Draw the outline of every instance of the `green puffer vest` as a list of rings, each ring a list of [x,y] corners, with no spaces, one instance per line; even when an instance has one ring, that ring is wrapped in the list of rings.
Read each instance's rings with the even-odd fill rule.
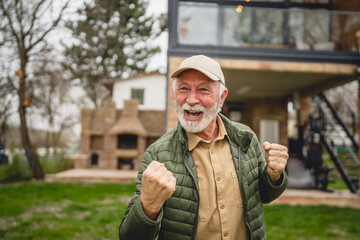
[[[160,240],[188,240],[195,239],[197,225],[199,205],[198,182],[195,164],[191,154],[187,148],[186,134],[183,128],[178,123],[178,127],[172,130],[163,136],[146,150],[143,160],[140,166],[134,195],[129,204],[124,217],[119,228],[119,239],[124,240],[152,240],[157,238]],[[262,156],[258,140],[255,134],[245,125],[238,123],[232,122],[220,114],[227,132],[230,139],[230,146],[232,153],[236,171],[237,171],[245,213],[246,224],[250,237],[255,240],[262,239],[266,239],[265,225],[262,207],[262,203],[268,203],[275,199],[285,190],[287,183],[286,173],[282,173],[281,184],[277,186],[271,184],[266,168],[266,163]],[[167,169],[172,172],[176,180],[176,190],[163,206],[161,213],[157,221],[153,221],[146,217],[141,206],[140,198],[142,174],[148,165],[153,160],[164,163]]]

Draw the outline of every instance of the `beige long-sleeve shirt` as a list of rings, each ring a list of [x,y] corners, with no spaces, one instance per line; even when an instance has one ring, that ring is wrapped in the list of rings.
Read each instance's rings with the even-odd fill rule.
[[[188,143],[188,148],[191,152],[195,162],[198,177],[200,201],[198,222],[196,240],[243,240],[248,239],[243,208],[243,203],[240,192],[238,179],[235,168],[230,148],[229,140],[223,124],[218,116],[217,121],[219,129],[218,137],[212,142],[204,140],[192,133],[187,133]]]

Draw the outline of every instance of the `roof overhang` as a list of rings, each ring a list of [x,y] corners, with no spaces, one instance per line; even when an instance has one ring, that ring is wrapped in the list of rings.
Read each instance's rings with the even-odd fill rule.
[[[224,73],[226,85],[229,90],[229,94],[226,101],[229,102],[240,102],[255,98],[280,97],[286,97],[291,96],[295,93],[299,94],[302,98],[313,95],[331,88],[339,86],[359,79],[358,65],[352,64],[325,63],[307,62],[273,61],[216,58],[215,58],[221,65]],[[169,57],[170,70],[178,66],[185,57]]]

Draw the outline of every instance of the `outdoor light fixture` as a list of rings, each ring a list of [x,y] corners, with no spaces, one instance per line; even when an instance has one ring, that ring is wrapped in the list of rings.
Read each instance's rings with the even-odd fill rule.
[[[237,9],[236,7],[236,12],[239,13],[241,13],[243,8],[243,6],[242,5],[238,5]]]

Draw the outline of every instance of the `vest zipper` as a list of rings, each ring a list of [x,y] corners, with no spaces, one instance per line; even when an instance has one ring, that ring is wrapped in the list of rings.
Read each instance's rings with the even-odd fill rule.
[[[250,234],[250,239],[252,239],[251,231],[250,227],[248,223],[247,216],[247,199],[245,195],[245,183],[247,183],[247,181],[245,182],[243,181],[247,178],[246,177],[244,169],[245,164],[245,160],[244,158],[242,162],[241,160],[242,158],[241,149],[239,149],[239,175],[238,177],[241,182],[240,186],[240,192],[243,200],[243,204],[245,212],[245,221],[248,232],[249,236]]]
[[[188,172],[189,172],[191,177],[192,177],[196,187],[196,192],[198,197],[197,206],[196,215],[195,224],[192,236],[192,239],[195,239],[196,231],[198,223],[199,207],[199,190],[197,178],[195,176],[191,168],[191,166],[189,166],[189,156],[191,153],[186,151],[184,152],[185,166],[186,168]]]

